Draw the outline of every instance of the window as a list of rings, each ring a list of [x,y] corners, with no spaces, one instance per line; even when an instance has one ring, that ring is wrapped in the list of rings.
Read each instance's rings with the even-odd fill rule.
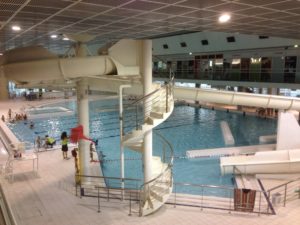
[[[208,43],[209,45],[208,40],[204,39],[205,40],[201,40],[202,45],[208,45]]]
[[[180,43],[181,47],[187,47],[187,46],[186,42],[182,42]]]
[[[261,35],[260,34],[259,39],[268,39],[270,37],[268,36]]]
[[[231,37],[227,37],[227,42],[231,42],[229,43],[235,42],[235,37],[233,36],[229,36]]]

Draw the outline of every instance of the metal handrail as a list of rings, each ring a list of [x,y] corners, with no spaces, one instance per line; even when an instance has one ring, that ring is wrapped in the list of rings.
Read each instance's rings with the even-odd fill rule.
[[[166,174],[170,173],[169,176],[169,180],[168,182],[170,185],[171,186],[173,182],[172,170],[174,157],[174,150],[172,146],[169,141],[166,140],[159,132],[155,131],[154,133],[159,136],[164,143],[168,146],[169,154],[170,152],[170,157],[162,157],[166,160],[166,158],[170,159],[169,160],[167,167],[158,175],[154,178],[149,181],[142,184],[139,189],[139,196],[140,194],[139,203],[139,211],[140,217],[142,214],[142,208],[144,203],[146,199],[144,198],[146,197],[144,193],[146,192],[150,192],[150,186],[160,182],[165,183],[167,182],[163,180]],[[163,155],[165,155],[165,153],[166,149],[164,147],[163,149]]]
[[[228,186],[222,186],[212,185],[200,184],[184,183],[177,182],[174,184],[184,186],[200,187],[203,188],[201,187],[212,188],[218,188],[231,190],[235,188],[233,188]]]
[[[142,190],[145,185],[147,185],[152,182],[156,180],[162,176],[163,176],[166,171],[168,171],[169,167],[172,166],[174,158],[173,155],[174,150],[173,149],[172,145],[167,141],[166,142],[170,148],[171,154],[172,156],[167,168],[161,173],[156,177],[145,183],[144,183],[140,186],[140,190]],[[165,140],[166,140],[163,136],[156,131],[154,132],[159,135],[159,136]]]
[[[273,191],[274,190],[287,185],[294,182],[299,181],[300,181],[300,177],[295,179],[294,179],[287,182],[283,184],[279,185],[276,186],[267,190],[269,192]]]
[[[166,84],[165,84],[159,88],[140,98],[132,102],[124,107],[124,110],[130,107],[131,106],[138,104],[136,103],[144,102],[144,99],[146,99],[153,95],[164,88],[166,86],[174,81],[175,76],[174,72],[170,69],[169,73],[173,76],[170,76],[170,81]]]
[[[263,196],[267,197],[266,196],[266,191],[262,190],[255,190],[256,196],[253,202],[244,202],[245,198],[236,198],[235,193],[236,188],[227,186],[205,185],[201,184],[179,183],[173,183],[173,198],[167,201],[167,205],[168,204],[174,205],[175,208],[177,205],[191,207],[198,207],[202,210],[205,208],[221,210],[225,210],[230,212],[235,211],[250,213],[261,214],[274,214],[274,212],[269,212],[270,203],[267,199],[263,200]],[[177,190],[179,186],[189,187],[190,191],[196,192],[196,194],[184,194],[186,193],[179,194]],[[222,190],[222,194],[227,194],[224,196],[216,199],[214,195],[210,196],[209,192],[213,193],[217,190]]]
[[[165,84],[148,94],[124,106],[124,117],[123,115],[124,124],[128,123],[132,125],[132,127],[136,126],[136,130],[138,130],[141,125],[145,123],[145,119],[146,119],[144,115],[149,115],[152,109],[152,107],[158,104],[163,102],[165,98],[165,101],[166,111],[168,111],[168,106],[169,96],[173,94],[174,75],[171,70],[170,72],[171,78],[169,82]],[[125,134],[124,129],[121,133]],[[128,112],[132,112],[129,115]]]
[[[271,197],[271,192],[275,191],[276,190],[275,196],[281,199],[280,194],[281,196],[280,192],[283,192],[283,205],[285,208],[287,200],[296,197],[299,199],[300,199],[300,188],[299,181],[300,183],[300,178],[297,178],[280,185],[278,185],[268,190],[267,190],[269,200]],[[273,201],[273,196],[275,195],[272,195],[272,199]],[[298,183],[296,184],[295,184],[296,182]],[[293,183],[294,183],[294,185],[292,185]],[[294,189],[297,188],[296,190]]]
[[[141,179],[132,178],[128,178],[112,177],[103,176],[87,175],[83,175],[78,174],[74,175],[77,176],[87,178],[92,178],[107,179],[119,180],[122,179],[132,181],[141,181]]]

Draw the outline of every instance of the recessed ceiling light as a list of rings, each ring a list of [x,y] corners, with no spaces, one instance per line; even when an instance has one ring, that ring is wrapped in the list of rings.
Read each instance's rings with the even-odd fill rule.
[[[4,55],[2,54],[4,53],[0,53],[0,56]]]
[[[298,48],[298,44],[296,44],[295,43],[294,48]]]
[[[228,22],[231,18],[232,17],[228,14],[224,14],[220,16],[219,19],[218,19],[220,23],[224,23]]]
[[[68,41],[70,39],[66,37],[63,38],[64,41]]]
[[[56,39],[58,36],[55,34],[53,34],[50,36],[52,39]]]
[[[192,55],[194,53],[190,52],[189,51],[189,55]]]
[[[13,27],[12,25],[12,30],[16,31],[20,31],[21,30],[20,26],[14,25]]]

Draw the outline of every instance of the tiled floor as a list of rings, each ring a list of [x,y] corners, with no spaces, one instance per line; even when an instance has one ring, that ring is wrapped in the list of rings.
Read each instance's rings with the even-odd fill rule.
[[[60,150],[56,150],[39,153],[39,172],[37,177],[30,170],[31,164],[17,165],[24,169],[24,173],[17,174],[12,184],[2,177],[1,180],[5,193],[13,212],[18,225],[82,225],[107,224],[111,225],[116,224],[120,225],[124,224],[144,224],[159,225],[163,224],[178,225],[182,224],[186,225],[193,224],[207,224],[212,225],[216,224],[245,225],[272,225],[298,225],[300,220],[300,199],[289,203],[286,207],[277,208],[275,216],[239,214],[220,211],[215,211],[204,209],[202,212],[199,208],[179,207],[175,207],[168,205],[164,206],[160,211],[153,215],[142,218],[135,214],[128,216],[129,209],[128,202],[113,201],[109,202],[105,201],[101,201],[101,213],[97,213],[97,199],[91,198],[81,198],[74,196],[74,163],[73,159],[67,160],[62,160],[62,155]],[[7,111],[7,104],[5,106],[0,104],[0,109]],[[12,109],[14,104],[11,104]]]
[[[81,198],[74,196],[73,180],[74,170],[73,159],[67,160],[63,160],[60,150],[44,152],[39,154],[39,173],[37,178],[32,172],[27,172],[16,175],[13,183],[8,182],[7,180],[2,178],[3,187],[18,224],[23,225],[82,225],[105,224],[185,224],[242,224],[246,225],[265,224],[283,224],[294,225],[299,224],[300,216],[300,200],[296,200],[290,203],[285,207],[278,208],[275,216],[239,214],[220,211],[214,211],[205,209],[202,211],[197,208],[165,206],[156,214],[143,218],[138,217],[134,212],[132,216],[128,216],[129,211],[128,202],[113,201],[109,202],[101,200],[101,213],[97,213],[97,199],[91,198]]]

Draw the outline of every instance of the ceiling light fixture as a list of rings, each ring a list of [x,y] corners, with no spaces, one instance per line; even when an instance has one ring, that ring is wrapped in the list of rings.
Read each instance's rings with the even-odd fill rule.
[[[192,55],[194,53],[190,52],[189,51],[189,55]]]
[[[52,39],[56,39],[58,36],[55,34],[53,34],[50,36]]]
[[[68,41],[70,39],[66,37],[63,38],[64,41]]]
[[[221,23],[225,23],[228,22],[231,18],[232,17],[228,14],[223,14],[219,17],[218,21]]]
[[[294,48],[298,48],[298,44],[296,44],[295,43]]]
[[[20,26],[14,25],[13,27],[12,25],[12,30],[15,31],[20,31],[21,30]]]
[[[4,53],[0,53],[0,56],[4,55],[2,54]]]

